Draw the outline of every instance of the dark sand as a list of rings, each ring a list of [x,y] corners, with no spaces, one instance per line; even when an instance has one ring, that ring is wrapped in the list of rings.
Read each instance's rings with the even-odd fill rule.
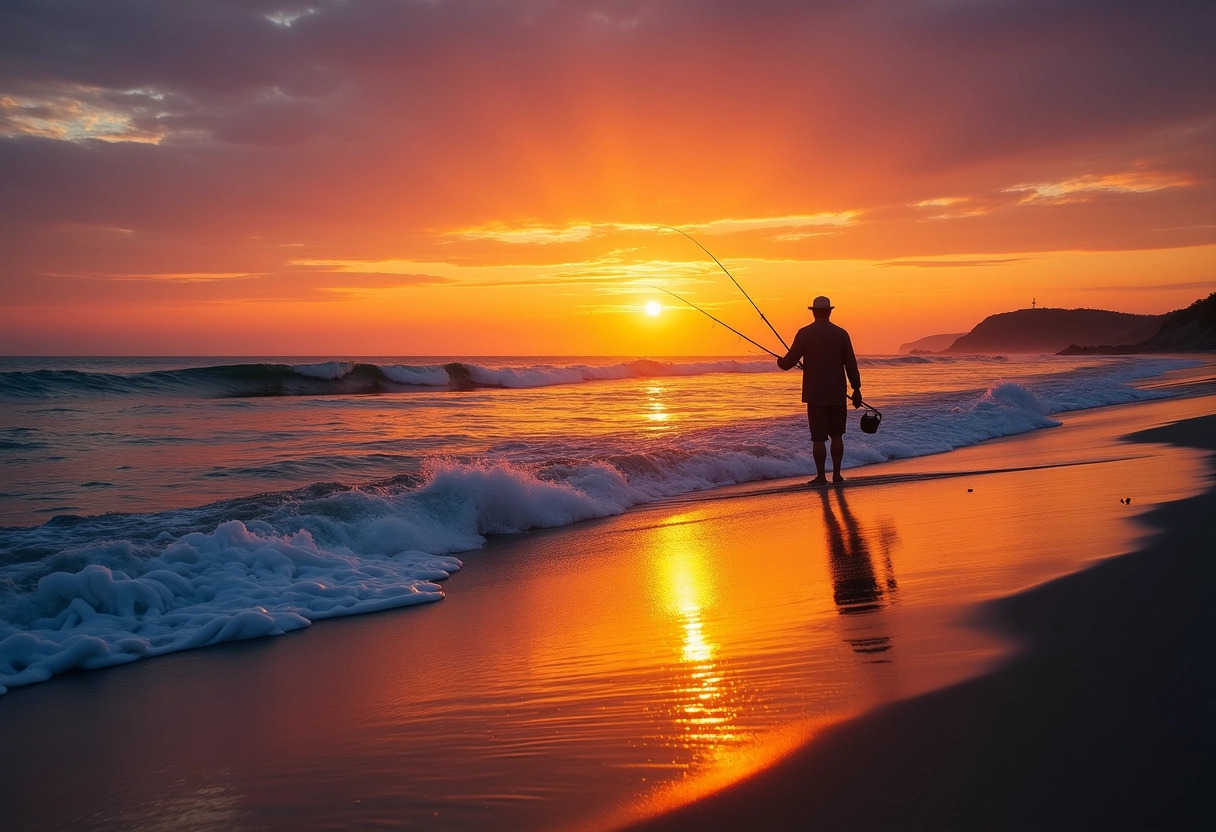
[[[1014,639],[1025,648],[993,673],[885,707],[830,728],[774,766],[702,800],[636,826],[635,830],[752,829],[1216,829],[1216,604],[1216,488],[1201,495],[1157,507],[1142,519],[1155,530],[1140,552],[1115,558],[982,608],[982,624]],[[1130,439],[1216,450],[1216,415],[1134,433]]]

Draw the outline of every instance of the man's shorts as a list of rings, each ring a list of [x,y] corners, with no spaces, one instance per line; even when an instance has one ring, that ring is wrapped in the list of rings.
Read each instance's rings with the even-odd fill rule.
[[[824,442],[830,437],[839,437],[845,433],[847,421],[847,409],[845,405],[814,405],[808,404],[807,409],[809,426],[812,442]]]

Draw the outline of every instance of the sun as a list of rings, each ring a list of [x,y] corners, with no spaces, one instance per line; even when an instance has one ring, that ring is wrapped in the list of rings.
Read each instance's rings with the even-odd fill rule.
[[[656,301],[650,301],[645,306],[645,312],[650,316],[658,316],[662,310],[662,305]]]

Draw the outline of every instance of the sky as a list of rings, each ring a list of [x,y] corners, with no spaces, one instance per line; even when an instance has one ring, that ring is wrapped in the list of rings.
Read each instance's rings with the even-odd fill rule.
[[[1204,0],[463,0],[0,0],[0,353],[12,355],[740,355],[757,350],[662,290],[673,292],[780,353],[780,344],[726,274],[680,228],[713,252],[787,341],[808,318],[814,296],[828,294],[860,354],[890,353],[920,336],[967,331],[987,315],[1035,305],[1163,314],[1216,291],[1216,5]]]

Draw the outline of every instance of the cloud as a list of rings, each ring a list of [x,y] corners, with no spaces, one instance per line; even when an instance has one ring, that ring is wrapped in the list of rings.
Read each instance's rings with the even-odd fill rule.
[[[138,90],[127,93],[131,101],[115,101],[115,96],[96,89],[76,88],[45,96],[39,100],[6,96],[0,98],[0,137],[25,135],[62,140],[96,139],[104,141],[124,141],[158,143],[162,137],[162,132],[144,127],[137,123],[146,107],[136,100],[143,96]]]
[[[937,211],[924,219],[928,221],[941,221],[984,216],[996,207],[992,204],[981,204],[975,197],[937,197],[919,201],[910,207],[917,209],[926,209]]]
[[[487,226],[451,231],[447,232],[447,236],[471,241],[480,241],[484,240],[512,244],[521,244],[544,245],[559,243],[581,242],[593,236],[616,230],[617,226],[610,224],[592,225],[583,223],[558,227],[535,225],[518,226],[512,227],[502,223],[495,223]]]
[[[0,294],[16,298],[37,275],[250,275],[223,281],[235,290],[321,299],[325,286],[301,280],[295,258],[357,265],[396,262],[423,274],[460,265],[530,263],[548,280],[580,279],[562,268],[605,269],[628,235],[666,223],[720,241],[732,258],[930,263],[958,252],[1020,252],[1197,246],[1214,241],[1212,228],[1195,223],[1216,205],[1216,62],[1210,42],[1216,6],[1206,0],[944,1],[845,0],[441,0],[24,0],[0,4]],[[192,300],[210,297],[203,282],[148,281],[150,292]],[[619,259],[675,263],[685,250],[660,239],[631,246],[656,248]]]
[[[153,306],[253,302],[329,302],[354,299],[375,293],[420,286],[450,284],[453,279],[429,275],[414,275],[298,270],[273,274],[212,273],[208,274],[125,274],[79,273],[21,274],[5,292],[6,305],[14,308],[30,306],[64,305],[65,300],[76,306]]]
[[[1081,287],[1081,291],[1108,292],[1144,292],[1149,293],[1165,291],[1216,290],[1216,278],[1208,280],[1194,281],[1175,283],[1166,283],[1149,285],[1139,284],[1093,286]]]
[[[367,278],[379,277],[386,281],[409,277],[413,283],[447,283],[456,288],[473,289],[542,286],[550,288],[569,287],[589,287],[598,292],[629,291],[658,282],[670,285],[688,285],[700,282],[704,276],[716,273],[717,266],[709,262],[660,260],[641,260],[619,253],[587,260],[540,265],[514,265],[507,267],[464,266],[448,264],[420,264],[407,261],[293,261],[294,267],[322,269],[332,282],[348,274],[357,274]],[[419,267],[445,270],[456,277],[437,277],[402,273]]]
[[[514,225],[498,223],[446,232],[449,237],[472,241],[490,241],[513,244],[547,245],[561,243],[582,242],[593,238],[628,232],[675,232],[673,228],[656,224],[616,223],[580,223],[561,225],[526,224]],[[840,227],[855,224],[860,211],[847,211],[803,216],[786,216],[720,219],[705,223],[684,225],[679,231],[709,235],[725,235],[751,232],[812,227]],[[778,238],[792,239],[796,234],[788,232]]]
[[[1086,175],[1061,182],[1013,185],[1004,190],[1010,193],[1027,193],[1022,202],[1067,202],[1085,198],[1089,194],[1097,193],[1130,194],[1143,194],[1170,188],[1187,187],[1195,183],[1187,177],[1150,172],[1131,172],[1119,174],[1097,175]]]
[[[767,230],[826,226],[835,227],[846,226],[854,224],[861,212],[855,211],[825,212],[812,215],[803,215],[736,219],[722,219],[697,225],[689,229],[712,235],[717,235]]]
[[[1030,258],[964,259],[914,260],[887,261],[873,264],[881,268],[904,267],[914,268],[985,267],[1005,265],[1012,263],[1022,262]]]

